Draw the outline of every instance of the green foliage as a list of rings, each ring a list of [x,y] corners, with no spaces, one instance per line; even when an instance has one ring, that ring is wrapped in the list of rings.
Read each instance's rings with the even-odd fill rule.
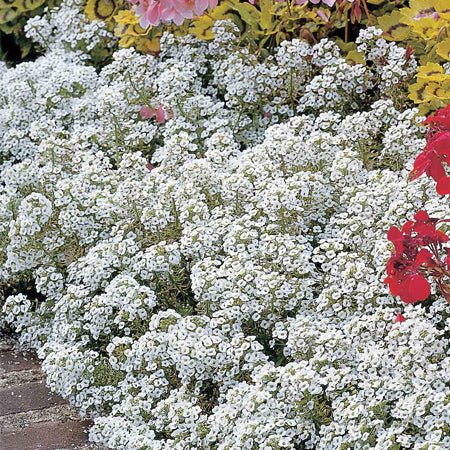
[[[42,14],[46,7],[53,8],[59,4],[61,0],[0,0],[0,60],[11,63],[15,63],[27,58],[33,57],[36,52],[32,42],[25,37],[24,26],[29,18]]]
[[[450,5],[448,0],[412,0],[405,7],[387,11],[378,17],[377,22],[379,27],[383,29],[385,39],[400,42],[411,49],[414,56],[418,58],[421,65],[419,69],[415,83],[411,84],[409,98],[419,105],[420,113],[424,115],[432,111],[446,106],[450,101],[450,74],[446,73],[442,63],[450,61]]]

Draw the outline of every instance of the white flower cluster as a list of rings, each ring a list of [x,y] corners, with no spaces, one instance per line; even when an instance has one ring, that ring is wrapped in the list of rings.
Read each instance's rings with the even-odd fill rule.
[[[371,66],[348,66],[333,43],[325,41],[311,47],[297,40],[283,44],[272,59],[258,59],[239,44],[232,25],[221,22],[211,43],[165,35],[159,57],[139,55],[132,50],[116,51],[113,62],[97,73],[80,55],[54,49],[36,61],[0,73],[0,281],[8,294],[2,308],[2,322],[17,331],[22,345],[37,348],[50,386],[95,419],[90,438],[111,448],[127,450],[171,449],[416,449],[450,449],[450,307],[434,293],[434,301],[403,310],[382,282],[390,248],[385,235],[390,225],[402,223],[421,207],[441,218],[450,213],[426,178],[408,184],[407,175],[425,140],[416,109],[397,109],[387,87],[412,73],[401,49],[378,38],[375,31],[361,35]],[[138,115],[143,105],[155,108],[162,104],[166,115],[164,123]],[[394,325],[395,315],[402,311],[407,321]]]
[[[71,51],[80,51],[83,53],[92,53],[107,52],[107,49],[113,46],[117,40],[112,32],[107,29],[106,23],[97,20],[91,21],[87,18],[83,11],[85,6],[85,2],[81,0],[65,0],[59,5],[52,9],[46,8],[43,15],[30,18],[25,25],[25,34],[42,48],[47,50],[61,48]]]

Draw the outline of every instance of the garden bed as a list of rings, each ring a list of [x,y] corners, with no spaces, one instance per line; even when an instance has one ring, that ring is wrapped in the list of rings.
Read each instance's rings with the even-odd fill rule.
[[[407,47],[391,40],[376,26],[360,27],[354,49],[362,63],[357,64],[331,38],[312,43],[291,36],[266,53],[255,50],[254,40],[231,20],[216,20],[209,40],[163,33],[158,54],[146,54],[133,48],[116,48],[117,42],[107,24],[86,19],[81,4],[69,1],[43,15],[30,19],[24,29],[46,51],[34,61],[0,67],[0,278],[3,293],[1,325],[15,332],[23,348],[37,349],[49,387],[94,420],[89,439],[110,448],[127,449],[437,449],[450,448],[450,306],[434,283],[424,302],[403,304],[383,282],[393,247],[386,234],[392,225],[402,225],[423,208],[432,217],[449,218],[450,207],[427,176],[409,181],[415,160],[428,142],[423,113],[408,96],[420,65]]]

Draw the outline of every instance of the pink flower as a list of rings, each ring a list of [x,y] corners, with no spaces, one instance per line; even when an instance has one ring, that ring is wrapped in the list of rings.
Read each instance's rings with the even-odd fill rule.
[[[437,21],[440,17],[438,12],[432,7],[421,12],[415,16],[414,15],[414,20],[419,20],[425,18],[429,18],[433,19]]]
[[[162,104],[161,103],[156,112],[156,118],[158,123],[162,124],[165,122],[166,118],[166,114],[163,108],[164,105]]]
[[[173,114],[170,110],[168,114],[167,114],[164,108],[164,104],[160,104],[158,108],[156,110],[153,108],[149,106],[144,106],[140,109],[139,113],[142,119],[150,119],[154,117],[156,118],[156,120],[159,124],[163,124],[167,120],[167,116],[170,120],[171,119],[173,118]]]
[[[321,2],[330,7],[331,7],[335,4],[337,0],[295,0],[295,2],[299,5],[303,5],[307,3],[309,1],[313,4],[318,4]]]
[[[192,19],[194,15],[198,16],[202,15],[207,8],[213,9],[217,4],[219,0],[127,0],[132,4],[137,4],[136,11],[136,15],[141,17],[139,23],[142,28],[146,29],[150,25],[158,26],[161,22],[172,22],[177,25],[181,25],[185,19]]]
[[[153,109],[148,106],[144,106],[140,109],[139,113],[141,118],[145,119],[149,119],[153,117],[155,114],[155,113],[154,109]]]
[[[326,22],[330,21],[329,20],[329,17],[325,11],[319,9],[318,11],[317,9],[317,15],[321,18]]]

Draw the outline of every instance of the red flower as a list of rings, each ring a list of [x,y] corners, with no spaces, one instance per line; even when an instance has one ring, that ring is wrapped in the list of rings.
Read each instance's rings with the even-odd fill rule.
[[[402,314],[399,314],[396,316],[395,323],[400,323],[405,321],[406,320]]]
[[[417,212],[415,216],[414,215],[415,222],[413,226],[413,230],[417,233],[417,237],[421,240],[421,245],[427,245],[441,243],[445,243],[449,241],[449,237],[444,233],[436,228],[436,224],[440,221],[435,218],[430,218],[427,212],[423,210]]]
[[[419,177],[424,173],[426,173],[428,177],[432,177],[436,181],[437,181],[446,176],[445,170],[443,165],[444,161],[449,166],[450,158],[450,131],[440,131],[432,136],[428,141],[424,151],[418,155],[414,163],[414,167],[410,174],[410,180],[413,180]]]
[[[391,292],[394,296],[400,296],[401,300],[407,303],[413,303],[424,300],[430,295],[430,285],[423,273],[442,279],[445,264],[450,265],[450,251],[447,249],[447,257],[444,263],[438,259],[437,253],[444,243],[449,242],[449,237],[444,233],[436,228],[437,224],[448,220],[439,220],[435,218],[430,218],[426,211],[420,210],[414,215],[414,221],[409,221],[404,224],[401,230],[394,226],[388,231],[388,239],[393,243],[395,248],[392,255],[387,264],[387,276],[383,283],[388,284]],[[424,248],[426,245],[432,252]]]
[[[435,131],[446,131],[444,130],[450,131],[450,104],[445,109],[441,109],[436,112],[435,115],[428,117],[422,124],[430,124],[430,130]]]
[[[387,276],[383,283],[389,284],[391,293],[395,296],[399,296],[402,301],[406,303],[413,303],[425,300],[430,294],[430,284],[419,272],[419,268],[431,260],[432,255],[427,249],[422,249],[416,253],[415,259],[409,259],[402,255],[395,253],[389,260],[387,264]]]
[[[443,195],[450,194],[450,177],[445,176],[445,177],[440,178],[437,182],[436,187],[436,191],[439,195]]]

